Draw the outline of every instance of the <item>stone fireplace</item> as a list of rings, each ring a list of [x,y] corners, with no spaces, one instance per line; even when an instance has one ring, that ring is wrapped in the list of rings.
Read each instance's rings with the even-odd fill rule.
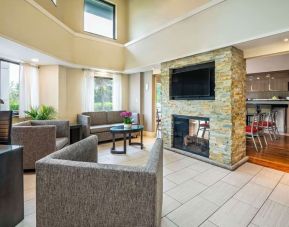
[[[189,116],[179,115],[173,115],[173,148],[180,149],[190,153],[199,155],[205,157],[209,158],[209,145],[210,129],[209,127],[210,123],[209,118]]]
[[[246,161],[246,142],[244,130],[246,109],[245,98],[245,62],[242,51],[234,47],[228,47],[209,52],[161,63],[162,101],[162,134],[165,148],[204,160],[211,163],[230,169],[233,169],[242,163]],[[174,69],[207,62],[215,62],[215,100],[170,100],[170,71]],[[210,123],[204,134],[195,130],[200,129],[200,124]],[[175,125],[176,120],[185,127],[181,130]],[[181,116],[181,120],[175,117]]]

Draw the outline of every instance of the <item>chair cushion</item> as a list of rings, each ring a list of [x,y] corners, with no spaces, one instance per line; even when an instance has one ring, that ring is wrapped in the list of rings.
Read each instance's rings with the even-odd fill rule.
[[[95,126],[91,126],[90,129],[90,133],[93,134],[104,132],[108,132],[112,126],[110,125],[97,125]]]
[[[61,138],[56,138],[56,150],[60,150],[61,149],[70,143],[69,142],[69,141],[67,137],[59,137]]]
[[[91,126],[98,125],[103,125],[107,124],[107,112],[103,111],[104,112],[86,112],[81,114],[85,115],[90,116],[90,118]]]
[[[251,133],[252,127],[250,124],[248,127],[247,125],[245,131],[246,129],[246,133]],[[256,132],[263,130],[260,128],[254,127],[253,129],[253,133],[258,133]]]
[[[108,112],[107,113],[107,123],[110,124],[121,123],[123,120],[121,116],[120,117],[121,112],[124,112],[122,111],[110,111]]]

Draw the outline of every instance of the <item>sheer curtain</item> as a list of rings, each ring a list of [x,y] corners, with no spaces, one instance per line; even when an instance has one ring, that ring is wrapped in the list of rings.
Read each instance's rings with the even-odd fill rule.
[[[84,94],[83,99],[83,111],[85,112],[89,112],[94,111],[94,78],[95,74],[94,71],[89,70],[85,70],[84,72],[84,76],[83,93]]]
[[[122,78],[121,74],[113,74],[113,89],[112,93],[113,97],[112,96],[113,104],[113,110],[122,110],[123,106],[122,103]]]
[[[83,99],[83,111],[90,112],[90,111],[94,111],[94,85],[95,87],[94,81],[94,77],[111,78],[113,79],[112,94],[112,100],[113,110],[122,110],[122,74],[103,72],[89,70],[85,70],[84,73],[85,77],[84,81],[83,94],[84,94]]]
[[[30,109],[30,107],[37,107],[39,104],[39,72],[37,67],[31,66],[27,64],[22,64],[20,67],[20,93],[19,112],[19,116],[21,117],[25,117],[25,111]]]

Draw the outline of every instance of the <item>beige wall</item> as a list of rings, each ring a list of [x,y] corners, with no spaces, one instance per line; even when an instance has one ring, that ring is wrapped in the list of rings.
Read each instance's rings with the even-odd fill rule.
[[[129,41],[140,37],[164,25],[178,17],[179,17],[206,3],[207,3],[211,0],[164,0],[142,0],[144,1],[136,0],[128,0],[128,13],[129,17],[128,24]]]
[[[153,106],[154,102],[153,103],[154,97],[154,89],[153,76],[152,71],[148,71],[148,72],[137,73],[129,75],[129,95],[128,99],[129,103],[129,109],[130,111],[139,113],[143,115],[144,119],[144,123],[145,131],[152,132],[154,131],[154,110]]]
[[[58,19],[75,31],[82,33],[87,33],[83,31],[83,18],[84,0],[57,0],[57,6],[55,6],[51,0],[33,0],[36,2]],[[110,0],[109,2],[115,4],[117,13],[116,16],[117,28],[116,32],[117,36],[117,42],[121,43],[125,43],[127,40],[127,28],[126,24],[127,18],[127,0]]]
[[[289,30],[289,16],[288,12],[289,4],[288,0],[266,1],[265,5],[263,0],[227,0],[221,3],[162,30],[144,39],[127,46],[125,55],[127,72],[133,72],[141,67],[157,64],[165,61],[183,57],[243,42],[247,40],[252,40],[264,36],[268,36],[273,33]]]
[[[142,113],[144,116],[144,122],[145,130],[151,132],[155,131],[154,130],[154,111],[153,107],[154,89],[153,76],[152,71],[147,71],[149,72],[144,72],[142,76],[142,84],[141,82],[142,90],[141,88],[142,94]]]
[[[122,46],[114,43],[106,42],[94,38],[89,36],[80,37],[68,31],[64,28],[45,15],[25,0],[1,0],[0,15],[0,36],[10,39],[26,46],[62,60],[65,61],[76,64],[81,64],[88,67],[115,70],[123,70],[124,62],[123,53],[124,55],[124,50]]]
[[[141,90],[140,92],[141,84],[141,73],[137,73],[135,74],[129,75],[129,110],[133,112],[141,113]]]
[[[67,109],[66,114],[66,118],[72,122],[76,122],[76,118],[79,113],[83,112],[82,107],[83,109],[83,98],[82,93],[83,95],[83,90],[84,70],[80,69],[67,68],[67,80],[66,107]]]

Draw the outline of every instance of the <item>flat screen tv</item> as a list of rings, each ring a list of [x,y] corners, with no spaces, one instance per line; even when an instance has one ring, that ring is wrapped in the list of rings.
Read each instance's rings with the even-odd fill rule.
[[[211,63],[198,64],[176,69],[171,69],[170,74],[171,74],[170,83],[170,100],[215,100],[215,62],[209,62]]]

